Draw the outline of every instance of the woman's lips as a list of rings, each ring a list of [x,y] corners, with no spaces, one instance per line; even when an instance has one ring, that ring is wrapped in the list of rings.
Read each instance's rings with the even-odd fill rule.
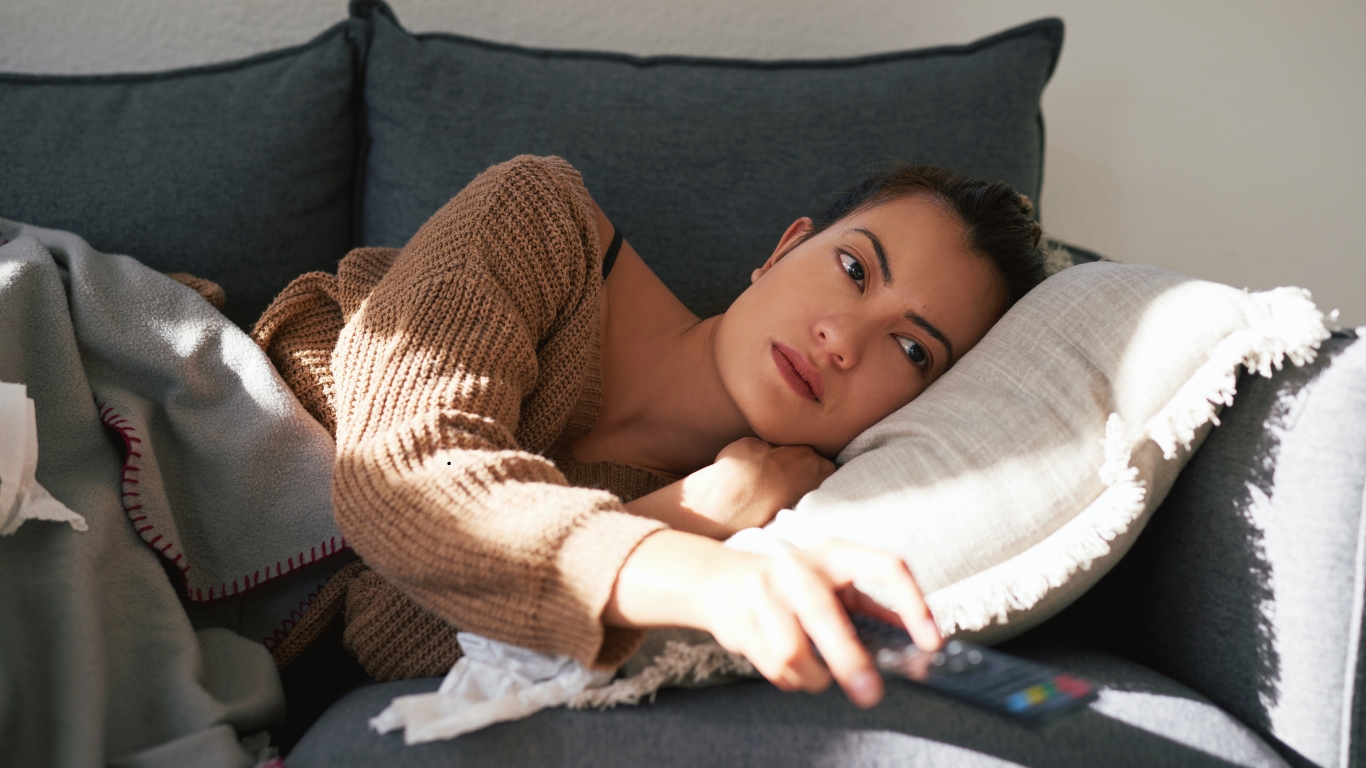
[[[807,399],[818,402],[825,393],[821,374],[807,359],[801,352],[787,345],[775,342],[770,350],[776,366],[786,382],[796,393]]]

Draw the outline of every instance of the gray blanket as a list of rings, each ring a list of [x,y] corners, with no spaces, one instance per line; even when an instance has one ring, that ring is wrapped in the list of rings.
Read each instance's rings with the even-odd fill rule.
[[[36,480],[90,524],[86,532],[61,523],[30,521],[0,541],[0,762],[7,766],[192,765],[241,767],[257,760],[238,743],[242,735],[267,728],[284,714],[279,677],[263,642],[286,631],[337,558],[312,566],[345,547],[332,519],[328,486],[334,449],[330,436],[302,408],[252,341],[193,291],[127,257],[101,254],[74,235],[0,220],[0,380],[25,384],[35,404],[39,451]]]

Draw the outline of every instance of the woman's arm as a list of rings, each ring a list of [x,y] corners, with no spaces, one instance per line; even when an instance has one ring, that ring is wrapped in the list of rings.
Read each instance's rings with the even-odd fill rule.
[[[834,472],[835,466],[808,446],[775,446],[757,438],[747,437],[731,443],[718,454],[714,463],[672,484],[626,504],[626,509],[632,513],[664,522],[672,528],[722,541],[743,528],[763,526],[782,509],[792,507],[804,495],[817,487]]]
[[[765,677],[784,690],[819,691],[828,686],[833,676],[856,705],[870,708],[882,698],[882,683],[867,652],[858,641],[846,610],[860,611],[906,627],[919,647],[937,651],[943,640],[905,563],[895,556],[836,541],[773,559],[725,549],[713,540],[675,530],[663,530],[646,537],[622,566],[603,617],[609,625],[638,628],[680,626],[708,631],[728,650],[746,656]],[[876,583],[896,600],[895,612],[882,607],[853,587],[855,579]],[[814,655],[813,642],[825,664]]]
[[[602,490],[570,487],[551,461],[540,454],[559,433],[582,380],[579,360],[598,314],[592,216],[574,170],[558,159],[521,157],[484,172],[421,228],[346,323],[332,358],[337,408],[337,453],[332,490],[336,521],[349,543],[374,571],[430,612],[457,627],[525,647],[575,656],[586,663],[612,667],[632,652],[638,633],[604,626],[600,617],[620,567],[642,539],[664,525],[626,512],[617,498]]]

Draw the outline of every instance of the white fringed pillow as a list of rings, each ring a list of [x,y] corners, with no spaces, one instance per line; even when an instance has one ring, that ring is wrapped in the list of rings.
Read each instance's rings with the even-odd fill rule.
[[[1126,552],[1223,406],[1232,402],[1240,365],[1268,377],[1288,359],[1298,365],[1311,360],[1328,331],[1305,290],[1289,287],[1255,294],[1148,266],[1093,263],[1063,270],[1022,299],[972,351],[917,399],[862,434],[838,456],[839,470],[793,509],[782,511],[765,530],[799,547],[831,535],[896,553],[907,561],[943,631],[990,643],[1006,639],[1053,615],[1092,585]]]

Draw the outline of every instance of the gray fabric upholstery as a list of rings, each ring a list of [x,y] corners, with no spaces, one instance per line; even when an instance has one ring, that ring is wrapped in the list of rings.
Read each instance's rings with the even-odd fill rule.
[[[1271,380],[1244,374],[1235,401],[1186,468],[1129,555],[1089,595],[1021,643],[1059,636],[1079,638],[1139,660],[1195,689],[1258,731],[1294,765],[1363,766],[1363,663],[1361,649],[1366,570],[1366,525],[1362,499],[1366,486],[1366,342],[1338,334],[1324,344],[1318,360],[1309,367],[1284,369]]]
[[[888,157],[945,164],[986,178],[1003,179],[1037,200],[1042,176],[1043,131],[1038,99],[1059,55],[1063,23],[1055,19],[1038,21],[969,45],[821,62],[760,62],[533,50],[439,34],[411,35],[400,28],[386,5],[358,0],[352,12],[375,21],[365,81],[369,145],[363,196],[362,244],[400,246],[442,204],[486,167],[520,153],[559,154],[582,170],[589,190],[639,253],[690,308],[704,316],[722,311],[748,283],[750,272],[770,254],[787,225],[799,216],[818,213],[867,172],[859,164]]]
[[[353,179],[358,145],[353,108],[356,22],[343,22],[306,45],[227,64],[177,71],[130,75],[60,77],[0,74],[0,217],[78,233],[100,251],[130,255],[161,271],[188,271],[219,282],[227,292],[226,314],[241,326],[252,323],[275,294],[294,276],[312,269],[332,269],[349,248],[352,236]]]
[[[365,726],[396,695],[433,690],[440,682],[437,678],[367,686],[353,692],[327,712],[286,758],[290,768],[321,766],[444,766],[518,768],[534,766],[652,766],[1010,766],[1284,766],[1276,753],[1241,724],[1185,688],[1131,662],[1093,651],[1053,647],[1034,650],[1032,657],[1084,676],[1104,686],[1101,697],[1089,710],[1034,730],[895,679],[889,682],[887,699],[873,710],[859,711],[834,688],[818,695],[784,694],[762,681],[752,681],[708,689],[662,691],[655,703],[603,711],[546,710],[524,721],[500,724],[451,741],[406,747],[399,733],[380,736]]]
[[[1154,522],[1146,632],[1161,670],[1197,689],[1310,765],[1361,765],[1360,747],[1351,731],[1360,728],[1361,633],[1366,562],[1363,491],[1366,486],[1366,343],[1335,337],[1312,368],[1287,371],[1273,381],[1244,376],[1235,403],[1177,483]]]

